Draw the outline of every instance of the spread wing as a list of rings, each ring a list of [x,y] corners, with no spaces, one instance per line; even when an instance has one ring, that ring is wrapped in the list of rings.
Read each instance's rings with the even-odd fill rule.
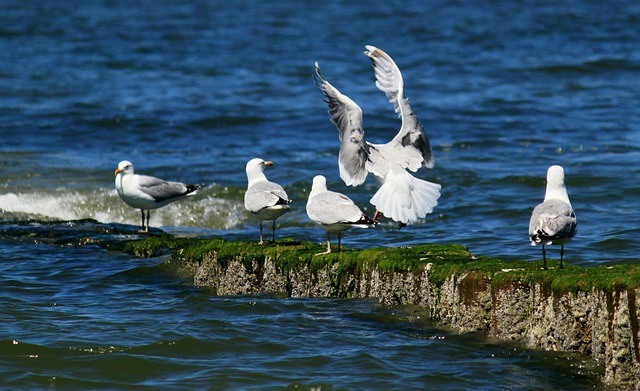
[[[374,69],[377,88],[384,92],[389,102],[393,104],[396,112],[402,120],[402,125],[400,130],[393,140],[385,146],[400,163],[402,167],[415,171],[424,166],[433,169],[435,162],[430,143],[423,126],[413,111],[404,93],[404,84],[400,70],[390,56],[383,51],[373,46],[366,46],[365,54],[371,59]]]
[[[362,111],[360,107],[348,97],[342,94],[325,79],[320,70],[318,63],[316,61],[315,68],[317,77],[315,79],[320,90],[325,97],[325,101],[328,105],[332,121],[336,126],[339,132],[339,137],[341,144],[339,155],[339,165],[340,175],[344,182],[349,186],[356,186],[362,184],[365,180],[368,173],[366,165],[369,154],[369,146],[364,139],[363,118]]]

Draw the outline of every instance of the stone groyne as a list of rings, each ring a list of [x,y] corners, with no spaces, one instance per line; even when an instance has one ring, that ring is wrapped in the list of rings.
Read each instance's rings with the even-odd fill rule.
[[[541,270],[541,262],[505,262],[492,258],[474,256],[465,247],[457,245],[424,245],[407,248],[382,248],[348,251],[319,256],[313,255],[323,249],[319,245],[286,241],[262,246],[249,242],[231,242],[215,239],[175,239],[167,237],[150,237],[140,241],[129,242],[125,250],[138,256],[149,257],[170,250],[174,266],[197,286],[211,288],[217,295],[260,294],[266,293],[298,297],[378,298],[382,304],[410,304],[424,307],[432,320],[459,332],[482,331],[504,340],[518,341],[530,348],[581,353],[603,364],[605,371],[603,382],[621,389],[640,389],[640,359],[638,310],[640,306],[640,266],[584,267],[570,266],[560,270],[552,260],[550,270]]]

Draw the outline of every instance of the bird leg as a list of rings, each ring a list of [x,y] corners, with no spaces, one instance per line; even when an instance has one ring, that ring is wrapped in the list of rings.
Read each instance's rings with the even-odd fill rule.
[[[378,223],[383,215],[379,210],[376,210],[376,211],[373,217],[373,221],[376,223]],[[407,225],[407,224],[403,222],[399,222],[398,224],[398,228],[400,229],[406,227]]]
[[[564,248],[564,244],[561,245],[561,249],[560,256],[561,254],[560,261],[560,269],[564,268],[563,267],[563,262]]]
[[[319,253],[315,254],[316,256],[319,255],[329,254],[333,251],[331,251],[330,240],[330,234],[327,230],[326,236],[327,240],[327,250],[324,252]]]
[[[264,244],[263,237],[263,227],[262,220],[260,220],[259,224],[260,230],[260,234],[259,245],[263,245]]]
[[[149,232],[149,228],[148,217],[147,218],[147,223],[145,227],[145,214],[144,209],[141,209],[142,223],[141,221],[142,227],[142,229],[138,232],[143,233],[147,233]],[[150,211],[148,211],[147,215],[150,215]]]
[[[543,270],[547,270],[546,253],[545,247],[546,246],[542,245],[543,262],[544,262]]]
[[[338,234],[338,252],[341,252],[341,245],[342,231],[339,231]]]

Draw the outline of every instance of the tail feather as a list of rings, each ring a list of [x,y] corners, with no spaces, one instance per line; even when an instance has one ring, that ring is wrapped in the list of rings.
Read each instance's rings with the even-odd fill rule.
[[[383,184],[370,201],[377,209],[386,216],[396,221],[406,224],[411,224],[431,213],[438,202],[441,186],[418,178],[414,177],[403,169],[402,172],[387,176]]]
[[[368,216],[364,214],[362,214],[361,218],[356,222],[353,224],[357,225],[361,225],[370,226],[378,224],[374,220]]]
[[[202,185],[198,184],[189,184],[187,185],[186,186],[187,190],[185,193],[185,195],[192,195],[196,194],[197,191],[202,188]]]

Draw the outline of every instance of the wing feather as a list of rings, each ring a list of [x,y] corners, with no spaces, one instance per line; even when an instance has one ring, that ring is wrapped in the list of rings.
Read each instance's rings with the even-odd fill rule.
[[[342,194],[330,191],[326,191],[313,197],[308,208],[308,212],[311,218],[319,224],[328,225],[342,223],[355,223],[359,221],[363,214],[359,207],[349,198]]]
[[[390,56],[382,50],[372,46],[366,46],[365,54],[369,57],[372,62],[376,79],[376,85],[378,89],[384,92],[389,102],[393,104],[395,112],[401,117],[402,123],[401,129],[389,144],[389,148],[397,150],[396,155],[400,156],[407,155],[401,162],[402,167],[416,172],[422,166],[433,168],[435,163],[430,142],[422,125],[412,109],[404,94],[404,84],[401,72]],[[411,149],[416,150],[411,153],[406,153]]]
[[[261,210],[272,206],[289,204],[291,202],[288,198],[287,194],[281,186],[273,182],[263,181],[255,184],[248,189],[245,194],[245,208],[252,213],[256,213]]]
[[[571,206],[560,200],[548,200],[534,208],[530,222],[529,231],[529,235],[533,243],[549,244],[555,241],[571,239],[577,231],[577,221],[576,216]]]
[[[368,172],[366,166],[369,154],[369,145],[365,140],[364,135],[362,110],[356,103],[347,96],[341,93],[323,77],[317,61],[315,67],[317,77],[315,79],[320,90],[326,98],[325,101],[328,105],[332,121],[336,126],[339,132],[339,138],[341,142],[339,157],[339,163],[340,175],[344,182],[349,186],[356,186],[362,184],[366,179]]]
[[[155,202],[164,202],[169,200],[187,195],[189,192],[187,187],[184,183],[166,181],[155,177],[142,175],[137,175],[139,188],[142,192],[151,197],[152,197]]]

